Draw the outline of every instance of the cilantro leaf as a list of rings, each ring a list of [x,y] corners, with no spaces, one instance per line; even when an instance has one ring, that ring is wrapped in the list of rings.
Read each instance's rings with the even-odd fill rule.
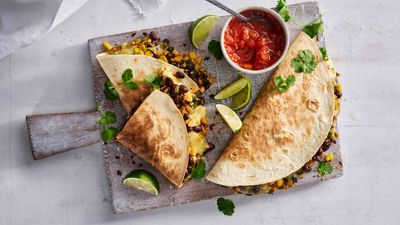
[[[333,166],[332,168],[331,164],[324,162],[320,162],[317,170],[319,176],[324,176],[330,174],[333,170]]]
[[[153,89],[159,89],[161,85],[161,77],[159,76],[153,76],[149,75],[144,78],[144,82],[149,85],[152,86]]]
[[[117,91],[113,86],[110,80],[107,80],[104,84],[104,93],[106,98],[110,100],[114,100],[120,97],[119,96],[119,95]]]
[[[286,1],[287,0],[278,0],[277,5],[277,7],[276,5],[279,14],[283,19],[286,22],[288,22],[291,18],[290,12],[287,6]]]
[[[292,73],[285,81],[280,75],[274,78],[274,81],[275,85],[280,92],[286,92],[289,87],[294,85],[296,79],[294,75]]]
[[[308,74],[312,73],[315,69],[316,65],[316,63],[314,59],[314,55],[312,54],[311,50],[307,49],[305,50],[301,50],[298,56],[292,59],[291,64],[291,65],[294,69],[296,73],[303,73]]]
[[[137,89],[138,87],[137,83],[133,81],[132,82],[133,77],[133,73],[131,69],[127,69],[123,72],[122,77],[122,79],[124,83],[125,87],[126,87],[131,90]]]
[[[101,134],[101,137],[103,141],[108,141],[113,139],[118,133],[118,129],[117,129],[113,127],[104,127]]]
[[[223,214],[228,216],[232,216],[234,212],[235,207],[234,203],[229,199],[219,198],[217,200],[218,210],[223,213]]]
[[[108,111],[103,115],[102,116],[98,121],[97,119],[97,123],[104,125],[105,124],[110,124],[116,122],[116,117],[115,113]]]
[[[303,28],[303,31],[307,34],[312,38],[313,38],[319,34],[323,32],[324,32],[324,25],[320,15],[320,17],[308,24]]]
[[[329,60],[329,59],[326,48],[319,48],[320,51],[322,55],[324,60],[326,61]]]
[[[205,163],[201,160],[196,166],[192,168],[191,173],[192,178],[196,179],[200,179],[204,178],[204,177],[206,173],[205,167]]]
[[[219,41],[213,40],[211,40],[208,45],[208,50],[217,60],[221,60],[223,58],[223,54],[221,49],[221,45]]]

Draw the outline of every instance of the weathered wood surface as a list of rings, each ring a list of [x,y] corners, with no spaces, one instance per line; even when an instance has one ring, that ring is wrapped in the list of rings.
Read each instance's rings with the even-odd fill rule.
[[[92,144],[100,142],[100,137],[99,126],[95,123],[99,116],[97,112],[88,112],[86,113],[64,113],[54,114],[32,115],[26,117],[27,126],[32,147],[33,158],[37,160],[70,150],[77,149]]]
[[[124,213],[155,208],[170,206],[203,200],[232,194],[227,188],[213,184],[204,179],[199,181],[195,180],[187,182],[182,188],[177,189],[170,183],[157,171],[121,145],[112,141],[102,145],[105,155],[106,167],[111,187],[113,209],[115,213]],[[106,100],[103,93],[103,85],[107,78],[95,57],[99,53],[103,51],[102,42],[119,43],[131,40],[134,33],[136,33],[136,37],[141,36],[143,32],[155,31],[160,38],[168,38],[172,46],[183,52],[195,51],[199,56],[209,56],[204,43],[197,51],[191,46],[186,34],[191,23],[184,23],[150,29],[96,38],[89,40],[89,47],[93,76],[95,94],[97,103],[105,109],[113,111],[117,114],[118,120],[116,125],[121,129],[126,119],[126,114],[120,102]],[[212,152],[207,153],[205,160],[208,170],[212,167],[217,159],[232,136],[232,133],[217,114],[214,106],[216,101],[208,96],[214,94],[223,87],[237,79],[237,72],[227,64],[225,60],[217,61],[213,57],[204,63],[205,67],[215,76],[217,81],[204,95],[206,102],[207,118],[212,127],[206,137],[217,146]],[[159,196],[154,196],[128,187],[122,184],[123,177],[132,170],[142,168],[154,173],[160,184],[161,191]],[[304,25],[317,18],[320,14],[318,5],[314,2],[289,6],[294,18],[288,24],[292,42]],[[249,77],[252,84],[252,100],[248,106],[238,113],[243,118],[255,100],[256,96],[271,73],[267,73]],[[332,163],[334,170],[332,174],[323,179],[327,179],[339,176],[343,173],[339,148],[339,143],[331,147],[329,151],[335,153],[335,159]],[[213,31],[205,41],[206,44],[212,39],[218,39],[223,25],[228,18],[224,16]],[[298,185],[317,182],[321,180],[316,174],[315,169],[299,181]],[[325,36],[319,35],[320,46],[325,46]],[[229,102],[221,101],[228,104]]]

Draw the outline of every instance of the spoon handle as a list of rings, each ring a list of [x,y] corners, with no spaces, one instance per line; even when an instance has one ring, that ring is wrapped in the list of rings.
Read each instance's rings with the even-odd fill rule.
[[[247,18],[233,10],[224,5],[220,2],[216,0],[205,0],[207,1],[222,9],[239,18],[241,21],[248,22],[248,18]]]

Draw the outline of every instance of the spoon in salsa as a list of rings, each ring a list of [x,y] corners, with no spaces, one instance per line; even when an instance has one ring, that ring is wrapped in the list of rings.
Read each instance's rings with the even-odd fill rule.
[[[223,10],[238,18],[239,20],[244,22],[248,24],[252,27],[254,28],[253,24],[250,23],[256,20],[258,20],[263,23],[268,27],[270,26],[270,22],[268,20],[261,16],[255,16],[251,18],[246,17],[243,15],[231,9],[220,2],[216,0],[205,0],[207,1],[210,3],[211,3]]]

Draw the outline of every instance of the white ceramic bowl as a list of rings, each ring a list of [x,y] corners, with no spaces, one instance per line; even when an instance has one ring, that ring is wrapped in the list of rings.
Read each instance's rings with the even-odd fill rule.
[[[224,41],[224,34],[229,24],[233,17],[229,18],[222,30],[221,36],[220,38],[221,48],[224,56],[228,63],[237,70],[244,73],[249,74],[259,74],[267,72],[273,69],[280,64],[280,63],[286,54],[289,46],[289,34],[288,29],[286,24],[279,14],[277,13],[273,10],[268,8],[260,7],[249,7],[239,10],[239,12],[242,12],[248,10],[256,10],[263,11],[275,18],[279,23],[283,30],[285,37],[285,44],[282,55],[281,56],[276,62],[268,67],[265,68],[260,70],[253,70],[245,69],[241,67],[236,63],[231,60],[226,51]]]

